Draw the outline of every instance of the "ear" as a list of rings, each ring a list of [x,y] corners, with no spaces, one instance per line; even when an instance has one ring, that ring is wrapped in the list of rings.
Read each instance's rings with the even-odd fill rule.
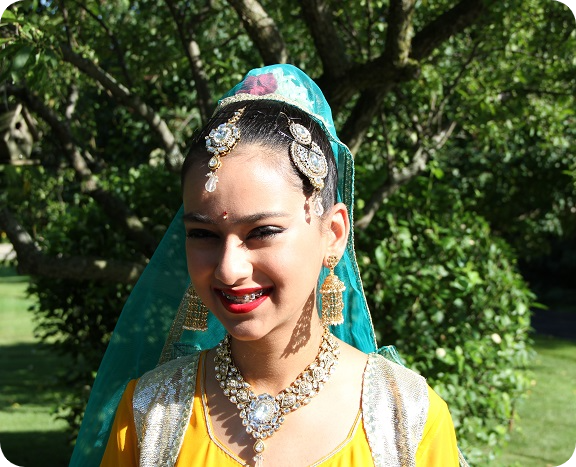
[[[332,208],[326,218],[328,240],[326,254],[324,261],[324,264],[327,268],[327,260],[328,256],[334,255],[340,258],[343,256],[350,233],[350,224],[346,205],[342,203],[337,203]]]

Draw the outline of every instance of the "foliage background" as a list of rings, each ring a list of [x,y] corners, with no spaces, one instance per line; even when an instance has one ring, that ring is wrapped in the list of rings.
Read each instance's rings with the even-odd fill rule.
[[[292,2],[220,1],[190,2],[149,0],[109,2],[71,0],[21,2],[4,13],[0,37],[1,84],[6,112],[20,108],[20,126],[5,133],[18,149],[1,154],[0,228],[17,249],[19,271],[32,274],[39,335],[58,341],[59,349],[73,358],[66,382],[77,390],[63,405],[65,418],[76,431],[91,383],[121,306],[180,202],[178,170],[189,137],[208,117],[218,97],[253,67],[272,62],[292,62],[317,79],[332,106],[341,137],[355,153],[357,170],[356,243],[363,279],[381,344],[396,343],[409,366],[424,374],[451,407],[462,448],[472,462],[482,462],[504,441],[517,402],[527,388],[526,366],[531,356],[528,334],[534,298],[516,263],[531,264],[557,244],[574,238],[575,216],[574,154],[575,22],[570,10],[553,0],[468,1],[312,1]]]

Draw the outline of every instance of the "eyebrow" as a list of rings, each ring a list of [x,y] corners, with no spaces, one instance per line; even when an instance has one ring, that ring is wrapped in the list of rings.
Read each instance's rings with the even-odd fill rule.
[[[252,214],[240,217],[235,217],[230,221],[235,224],[248,224],[257,222],[264,219],[271,218],[289,217],[289,213],[271,211],[269,212],[264,212]],[[184,222],[194,222],[206,224],[216,224],[216,221],[212,218],[210,216],[194,212],[188,212],[183,214],[182,218]]]

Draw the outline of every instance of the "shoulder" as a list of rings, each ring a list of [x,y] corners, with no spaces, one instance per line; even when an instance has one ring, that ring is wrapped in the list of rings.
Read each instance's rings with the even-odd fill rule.
[[[202,352],[198,351],[186,356],[171,360],[147,372],[139,378],[135,388],[135,394],[147,387],[161,385],[184,377],[192,372],[196,372],[200,356]]]
[[[415,372],[384,357],[377,353],[369,353],[368,359],[364,375],[365,384],[381,384],[410,387],[414,390],[416,390],[423,396],[427,397],[428,393],[427,388],[427,384],[425,378]]]
[[[140,377],[135,386],[132,400],[134,415],[138,432],[139,422],[140,419],[146,417],[153,405],[165,404],[167,400],[177,404],[182,403],[187,405],[189,400],[193,394],[193,390],[181,391],[180,388],[195,388],[195,383],[199,360],[202,353],[199,351],[187,356],[171,360],[149,371]],[[141,433],[138,433],[140,438]]]
[[[427,386],[429,403],[428,416],[428,420],[427,425],[433,426],[439,424],[441,424],[447,421],[451,422],[451,417],[450,412],[448,406],[444,400],[429,386]]]
[[[391,361],[376,353],[370,353],[368,357],[363,379],[362,399],[365,410],[377,412],[385,406],[393,407],[397,414],[404,414],[422,429],[428,415],[429,405],[429,391],[425,378],[410,369]]]
[[[169,361],[144,374],[136,384],[132,401],[134,421],[137,439],[140,450],[140,459],[147,459],[146,465],[173,465],[179,450],[187,422],[190,418],[196,385],[198,366],[202,352],[195,352],[190,355]],[[158,429],[167,430],[166,426],[171,428],[171,436],[159,437]]]
[[[391,361],[376,353],[369,354],[364,375],[362,397],[362,410],[367,438],[372,451],[374,460],[376,465],[404,465],[413,466],[418,445],[422,437],[428,414],[429,405],[428,392],[428,386],[425,379],[413,371]],[[397,443],[400,438],[402,449],[398,449]]]

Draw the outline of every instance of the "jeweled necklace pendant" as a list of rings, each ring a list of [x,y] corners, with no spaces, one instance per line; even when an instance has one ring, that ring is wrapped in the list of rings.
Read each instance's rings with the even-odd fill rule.
[[[328,380],[335,369],[339,356],[339,344],[333,335],[326,329],[323,335],[318,354],[315,359],[289,386],[274,397],[267,393],[255,395],[251,388],[250,384],[245,381],[232,359],[230,345],[230,337],[226,336],[216,347],[215,366],[216,378],[225,396],[240,409],[239,415],[246,430],[255,440],[253,447],[255,467],[263,467],[265,445],[264,440],[272,436],[283,424],[285,415],[309,403],[312,398],[318,394]]]

